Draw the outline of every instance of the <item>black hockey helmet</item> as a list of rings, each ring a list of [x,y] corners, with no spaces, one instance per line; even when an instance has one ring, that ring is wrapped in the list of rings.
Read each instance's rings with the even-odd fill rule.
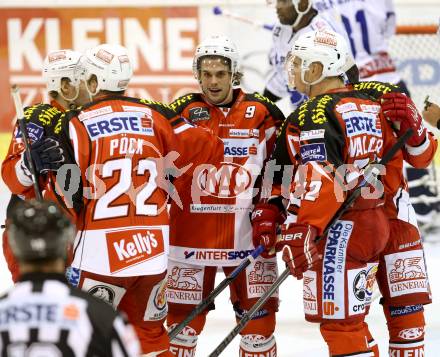
[[[72,240],[74,235],[74,227],[70,221],[53,202],[47,201],[25,200],[15,205],[7,225],[9,242],[12,251],[18,260],[23,261],[28,261],[49,260],[59,258],[65,258],[67,253],[67,243]]]

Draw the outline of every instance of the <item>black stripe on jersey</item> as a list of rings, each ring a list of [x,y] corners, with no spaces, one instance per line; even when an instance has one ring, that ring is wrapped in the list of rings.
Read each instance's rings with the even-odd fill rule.
[[[1,331],[0,333],[0,337],[1,343],[0,345],[2,349],[0,351],[1,354],[0,355],[2,357],[8,357],[8,350],[7,352],[8,347],[10,344],[10,338],[9,331]]]
[[[372,350],[368,350],[366,351],[361,351],[345,354],[332,355],[332,357],[344,357],[355,356],[364,354],[368,353],[372,353]]]
[[[115,329],[113,327],[111,334],[111,342],[115,340],[118,344],[122,352],[124,357],[129,357],[123,342],[122,341],[119,335]],[[110,348],[112,344],[113,343],[110,343]]]
[[[174,127],[186,121],[181,117],[179,117],[174,120],[170,121],[170,125],[173,127]]]
[[[402,198],[403,194],[403,190],[401,187],[400,192],[400,193],[396,200],[396,204],[397,216],[399,213],[399,203]]]
[[[36,281],[32,281],[32,292],[35,293],[41,293],[43,289],[44,281],[42,280],[34,280]]]
[[[75,357],[75,354],[73,350],[69,345],[68,340],[70,331],[65,329],[60,330],[60,335],[59,342],[56,344],[62,353],[62,357]]]
[[[37,328],[30,328],[29,331],[29,335],[28,344],[31,345],[31,344],[36,342],[40,342],[38,338],[39,336],[39,329]]]

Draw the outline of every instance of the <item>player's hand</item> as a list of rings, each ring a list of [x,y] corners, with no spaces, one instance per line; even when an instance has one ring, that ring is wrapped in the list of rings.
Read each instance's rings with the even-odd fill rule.
[[[438,128],[440,123],[440,106],[437,106],[439,105],[432,103],[428,103],[430,104],[425,107],[425,109],[422,113],[423,117],[428,123],[434,127]]]
[[[311,269],[317,261],[321,259],[314,241],[317,235],[317,231],[315,227],[309,225],[299,224],[288,224],[281,227],[281,239],[276,243],[275,248],[277,252],[282,251],[282,258],[288,267],[291,274],[298,279],[302,279],[304,271]]]
[[[64,162],[64,157],[63,150],[60,146],[59,142],[56,138],[50,137],[46,137],[39,141],[33,143],[30,148],[31,156],[34,163],[36,172],[42,174],[46,173],[49,171],[57,171]],[[30,166],[26,156],[24,153],[23,158],[23,163],[29,171]]]
[[[276,233],[278,225],[284,221],[285,217],[276,205],[265,203],[257,203],[251,215],[251,220],[253,231],[253,243],[255,247],[262,245],[266,248],[262,255],[264,257],[274,256],[275,252],[270,252],[275,245],[277,237]]]
[[[393,123],[399,137],[405,133],[411,127],[413,131],[413,135],[408,139],[407,144],[410,146],[415,147],[421,145],[424,141],[426,137],[426,129],[424,126],[422,118],[412,100],[402,93],[386,93],[381,98],[381,106],[383,115]]]

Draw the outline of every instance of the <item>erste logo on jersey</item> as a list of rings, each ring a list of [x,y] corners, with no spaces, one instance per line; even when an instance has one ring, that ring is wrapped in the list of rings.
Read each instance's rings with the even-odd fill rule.
[[[106,232],[106,237],[109,261],[110,272],[113,273],[143,262],[164,253],[164,246],[162,232],[160,229],[129,229],[129,230],[110,232]]]
[[[348,137],[352,137],[357,135],[366,134],[378,137],[382,137],[382,133],[380,121],[378,119],[376,112],[358,111],[352,111],[348,112],[342,113],[342,117],[346,125],[346,132]],[[377,106],[374,106],[374,109],[377,109]]]
[[[383,145],[381,122],[377,114],[379,106],[375,105],[367,105],[361,104],[362,111],[350,111],[341,114],[346,126],[346,132],[347,136],[350,140],[349,155],[353,158],[364,156],[369,154],[380,155],[382,151]]]
[[[258,150],[257,147],[259,143],[258,139],[253,138],[247,139],[243,139],[223,138],[222,140],[224,144],[224,157],[247,157],[251,155],[257,155]]]
[[[83,122],[92,141],[101,138],[121,134],[136,134],[152,136],[154,135],[153,124],[153,120],[146,113],[140,112],[113,112],[113,113],[85,120]]]

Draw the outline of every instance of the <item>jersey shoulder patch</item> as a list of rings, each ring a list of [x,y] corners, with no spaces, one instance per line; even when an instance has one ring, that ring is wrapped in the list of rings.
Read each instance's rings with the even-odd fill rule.
[[[61,131],[64,126],[67,126],[68,122],[74,117],[78,116],[82,109],[82,107],[79,107],[79,108],[68,110],[60,115],[57,119],[52,128],[52,131],[54,135],[59,135]]]
[[[250,101],[252,101],[260,103],[265,107],[273,118],[279,120],[284,121],[285,118],[284,115],[277,105],[272,101],[265,96],[257,92],[253,92],[255,93],[247,93],[245,96],[245,100]]]
[[[177,114],[181,114],[188,105],[194,102],[201,101],[203,102],[203,100],[200,93],[190,93],[188,94],[180,97],[173,101],[170,105],[170,106]]]
[[[364,82],[360,82],[353,85],[354,90],[365,93],[371,97],[375,100],[379,99],[383,94],[394,92],[402,92],[402,89],[397,85],[389,83],[374,81],[366,81]]]
[[[146,98],[123,97],[122,100],[125,101],[132,102],[137,104],[141,104],[149,107],[163,116],[167,119],[171,119],[176,116],[176,113],[172,110],[171,106],[162,102]]]
[[[45,103],[39,103],[25,108],[24,112],[24,116],[27,121],[40,125],[44,127],[49,127],[55,123],[57,119],[64,113],[57,108]]]
[[[333,95],[324,94],[315,97],[306,101],[293,112],[288,118],[289,122],[290,122],[300,127],[318,127],[323,125],[327,122],[328,118],[328,114],[332,107],[335,99]]]

